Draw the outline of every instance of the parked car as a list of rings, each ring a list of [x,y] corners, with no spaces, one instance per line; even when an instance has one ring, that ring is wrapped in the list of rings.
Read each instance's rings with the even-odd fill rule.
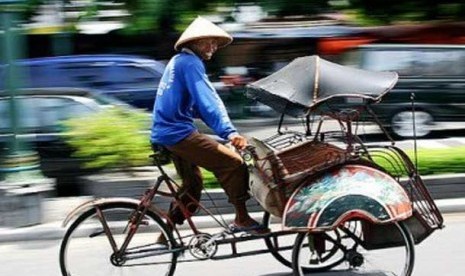
[[[21,74],[21,79],[17,84],[22,88],[59,87],[76,87],[94,89],[111,96],[119,99],[133,106],[149,110],[153,109],[153,104],[157,88],[165,67],[163,63],[147,58],[131,55],[75,55],[73,56],[64,56],[27,59],[18,61],[18,68]],[[5,65],[0,66],[0,90],[5,89]]]
[[[39,154],[40,158],[40,168],[45,177],[57,178],[57,188],[59,195],[79,195],[79,188],[76,182],[77,176],[90,172],[81,166],[82,161],[71,156],[73,150],[63,141],[61,136],[63,129],[62,121],[71,118],[98,112],[104,109],[119,106],[131,108],[128,104],[88,89],[72,88],[39,88],[35,89],[20,89],[16,98],[19,108],[18,125],[20,126],[18,138]],[[8,150],[8,140],[12,133],[10,118],[9,97],[0,95],[0,156]]]
[[[396,86],[385,96],[381,102],[372,106],[373,110],[385,127],[393,134],[398,137],[404,138],[413,136],[413,127],[412,123],[414,118],[416,125],[416,137],[424,137],[436,130],[441,130],[449,128],[465,128],[465,45],[427,45],[405,44],[372,44],[358,47],[352,51],[344,54],[338,62],[346,65],[350,65],[363,69],[378,71],[396,71],[399,75],[399,80]],[[414,112],[412,112],[412,104],[414,104]]]

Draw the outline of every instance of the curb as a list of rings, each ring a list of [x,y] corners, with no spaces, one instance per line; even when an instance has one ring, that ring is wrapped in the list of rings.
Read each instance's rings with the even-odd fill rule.
[[[52,222],[38,225],[20,228],[0,228],[0,243],[23,241],[44,240],[56,240],[61,241],[67,229],[72,222],[64,228],[61,222]],[[199,216],[193,217],[193,221],[198,229],[217,228],[222,227],[214,219],[208,216]],[[228,225],[234,221],[234,214],[226,214],[221,216],[227,225]],[[259,221],[261,220],[263,213],[256,213],[250,213],[251,217]],[[183,230],[190,229],[188,223],[185,223],[177,227],[178,230]],[[219,216],[215,216],[220,220]],[[125,228],[125,225],[120,226]]]
[[[64,235],[67,228],[62,227],[62,222],[52,222],[34,226],[21,228],[0,228],[0,243],[23,241],[42,240],[55,240],[60,241]],[[465,212],[465,198],[457,198],[455,199],[446,199],[434,200],[442,214]],[[214,228],[219,227],[218,223],[210,217],[206,216],[198,216],[193,218],[194,223],[199,229]],[[232,222],[234,218],[234,214],[226,214],[222,216],[225,222],[228,224]],[[255,212],[250,215],[255,219],[260,221],[263,213],[261,212]],[[184,230],[189,229],[188,223],[185,223],[177,228],[180,230]],[[273,223],[279,223],[279,219],[274,219]]]
[[[439,210],[442,214],[455,213],[465,212],[465,198],[456,198],[452,199],[445,199],[435,200],[436,205],[437,205]]]

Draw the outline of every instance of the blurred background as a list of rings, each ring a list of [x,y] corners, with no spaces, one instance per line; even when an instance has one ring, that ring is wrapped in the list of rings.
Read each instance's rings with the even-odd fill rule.
[[[219,0],[129,0],[111,1],[89,0],[0,0],[0,153],[2,157],[0,165],[0,194],[11,195],[12,191],[21,196],[19,201],[10,197],[1,205],[4,211],[22,205],[21,200],[34,194],[32,201],[42,197],[69,197],[95,195],[95,191],[89,191],[82,177],[104,170],[150,166],[148,138],[150,115],[158,83],[166,63],[175,53],[173,46],[180,34],[191,21],[200,15],[218,24],[234,37],[234,43],[217,53],[212,61],[207,63],[207,70],[231,117],[242,132],[251,133],[259,127],[267,135],[274,130],[280,115],[268,107],[245,97],[245,85],[273,73],[299,56],[316,55],[335,62],[364,69],[397,71],[400,75],[399,83],[380,105],[374,108],[382,123],[393,136],[400,139],[412,138],[412,112],[406,112],[411,104],[411,93],[415,92],[417,127],[415,135],[426,138],[435,130],[465,128],[465,2],[457,0],[432,1],[426,0],[383,1],[379,0],[263,0],[259,1]],[[39,218],[17,224],[24,225],[40,222]],[[118,112],[108,114],[107,110],[116,108]],[[72,121],[87,118],[94,114],[89,121]],[[128,112],[134,112],[138,116],[127,116]],[[120,146],[122,140],[129,143]]]

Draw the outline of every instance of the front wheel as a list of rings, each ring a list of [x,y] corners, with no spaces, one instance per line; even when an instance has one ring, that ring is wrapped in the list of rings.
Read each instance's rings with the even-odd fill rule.
[[[91,209],[79,216],[66,232],[61,245],[59,258],[61,271],[63,276],[97,276],[136,275],[140,276],[147,275],[174,275],[178,254],[175,250],[175,241],[171,232],[167,231],[166,225],[156,213],[148,212],[143,218],[139,228],[124,252],[119,252],[127,235],[129,218],[134,214],[136,205],[123,203],[115,203],[101,206]],[[168,241],[165,245],[155,244],[156,240],[160,234],[164,234]],[[106,223],[108,228],[103,227]],[[105,233],[105,229],[110,230]]]
[[[360,221],[348,221],[339,226],[335,231],[341,234],[340,240],[335,240],[338,249],[337,254],[332,255],[338,260],[334,262],[329,262],[331,267],[324,267],[324,262],[321,262],[323,268],[332,269],[336,271],[342,271],[349,274],[343,275],[385,275],[410,276],[412,272],[414,263],[414,241],[409,229],[403,222],[397,222],[392,224],[380,226]],[[309,233],[303,232],[298,234],[293,250],[292,258],[294,275],[299,276],[304,275],[308,271],[308,267],[314,267],[319,261],[319,254],[314,249],[309,247]]]

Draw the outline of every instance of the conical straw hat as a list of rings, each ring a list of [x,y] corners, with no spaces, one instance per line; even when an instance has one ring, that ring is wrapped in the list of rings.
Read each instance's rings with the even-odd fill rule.
[[[201,38],[207,38],[212,37],[218,39],[218,48],[224,47],[231,43],[233,39],[229,34],[219,27],[213,23],[206,19],[198,16],[186,29],[175,44],[174,49],[177,51],[179,51],[185,43]]]

